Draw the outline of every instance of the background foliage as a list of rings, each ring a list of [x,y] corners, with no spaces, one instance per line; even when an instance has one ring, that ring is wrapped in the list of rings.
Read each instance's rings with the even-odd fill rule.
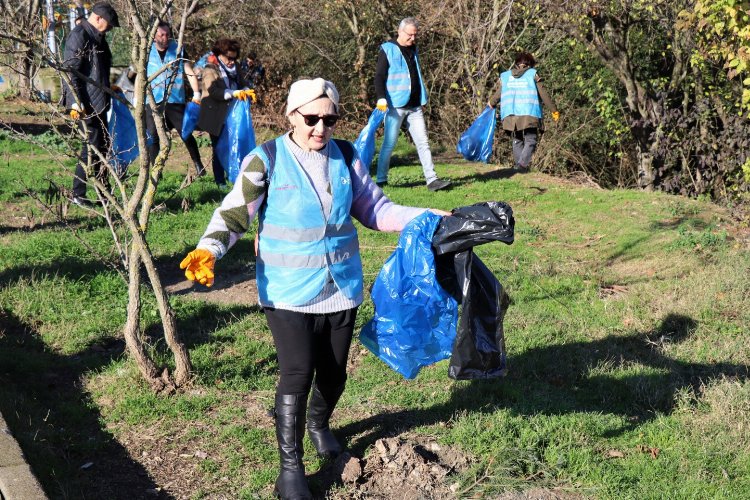
[[[327,0],[322,2],[309,0],[204,0],[189,20],[184,39],[190,54],[203,55],[220,35],[239,38],[245,51],[257,52],[267,70],[267,79],[261,89],[263,104],[255,112],[258,125],[285,128],[282,110],[289,83],[302,76],[322,76],[335,82],[343,94],[344,126],[353,137],[365,121],[375,101],[372,81],[379,45],[394,35],[399,19],[414,15],[423,23],[418,44],[429,91],[428,126],[435,149],[453,150],[459,136],[477,116],[496,87],[498,74],[510,66],[517,51],[530,51],[538,58],[538,70],[563,113],[563,120],[544,135],[536,158],[537,168],[560,175],[583,172],[602,186],[639,186],[646,189],[746,202],[750,180],[750,162],[747,115],[750,110],[750,77],[747,72],[750,55],[750,20],[747,0],[659,0],[489,0],[485,1],[411,0]],[[19,28],[42,37],[38,0],[31,0],[26,9],[4,4],[0,32],[13,33]],[[17,50],[18,40],[0,37],[0,50],[16,63],[8,65],[21,73],[33,71],[36,54]],[[128,65],[128,24],[110,34],[117,65]],[[495,162],[503,164],[509,155],[508,140],[497,136]],[[113,0],[126,20],[132,7],[124,0]],[[181,14],[175,11],[169,20],[177,23]]]
[[[338,1],[245,1],[228,5],[222,0],[204,2],[200,13],[191,19],[186,42],[196,55],[204,52],[218,35],[236,36],[246,50],[256,51],[269,72],[263,89],[265,108],[256,113],[261,123],[284,127],[280,112],[288,85],[298,77],[316,75],[333,80],[341,90],[351,134],[356,134],[376,101],[372,81],[379,44],[393,36],[400,18],[413,14],[423,23],[418,44],[430,95],[428,126],[434,144],[452,150],[460,134],[477,116],[496,87],[499,72],[508,68],[518,50],[530,51],[537,57],[539,70],[563,114],[563,120],[544,135],[536,161],[539,169],[560,174],[582,171],[604,186],[635,186],[717,198],[746,199],[749,180],[747,107],[746,70],[748,21],[744,2],[725,0],[718,2],[688,1],[590,0],[543,2],[496,0],[481,2],[459,1]],[[495,160],[502,164],[509,155],[506,140],[498,134]],[[644,179],[644,164],[653,171]]]

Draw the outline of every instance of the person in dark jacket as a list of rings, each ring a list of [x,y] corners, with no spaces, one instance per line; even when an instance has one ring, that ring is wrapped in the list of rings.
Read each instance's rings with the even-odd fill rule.
[[[92,202],[86,198],[87,184],[86,166],[90,166],[90,171],[106,184],[107,168],[100,159],[100,155],[106,157],[110,142],[108,130],[107,113],[111,106],[110,82],[110,72],[112,56],[104,33],[119,25],[118,13],[108,2],[98,2],[92,7],[90,15],[73,29],[66,40],[63,67],[70,78],[71,88],[64,82],[64,104],[71,117],[78,122],[80,129],[85,132],[87,140],[83,143],[73,182],[73,203],[80,206],[89,206]]]
[[[530,53],[522,52],[517,55],[513,67],[500,75],[498,89],[489,100],[488,105],[493,108],[500,102],[503,131],[511,137],[514,160],[514,170],[521,172],[528,172],[532,156],[536,148],[538,136],[543,130],[543,123],[542,104],[552,110],[551,116],[555,122],[559,119],[560,114],[555,104],[542,84],[542,80],[534,68],[535,64],[534,58]]]
[[[256,88],[264,82],[265,78],[265,69],[255,52],[250,52],[245,59],[242,65],[242,70],[246,81],[252,88]]]
[[[216,184],[223,190],[227,189],[225,172],[220,162],[216,148],[225,123],[231,100],[236,99],[244,100],[253,96],[255,92],[250,92],[246,82],[238,69],[237,61],[240,54],[240,45],[238,41],[226,38],[220,38],[215,43],[212,49],[212,53],[202,73],[202,88],[201,108],[198,123],[198,127],[210,135],[213,150],[212,167]]]

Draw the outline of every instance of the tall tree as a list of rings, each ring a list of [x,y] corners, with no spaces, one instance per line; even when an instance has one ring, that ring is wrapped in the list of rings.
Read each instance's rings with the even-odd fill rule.
[[[151,89],[151,82],[157,75],[148,75],[147,62],[159,19],[178,18],[180,42],[189,15],[194,11],[198,0],[156,2],[140,0],[121,0],[115,3],[123,29],[129,30],[131,37],[131,61],[136,73],[134,97],[132,105],[108,89],[113,98],[129,106],[135,120],[139,151],[147,152],[147,136],[145,124],[146,105],[152,109],[160,141],[160,150],[151,163],[147,154],[141,154],[130,170],[137,169],[137,175],[127,183],[121,179],[113,164],[107,160],[109,152],[90,148],[88,165],[84,165],[90,187],[94,189],[101,203],[101,210],[92,210],[106,219],[123,265],[127,269],[128,291],[129,297],[124,335],[129,353],[135,360],[143,376],[155,390],[170,392],[189,382],[191,370],[189,353],[178,333],[174,314],[155,264],[147,239],[150,216],[161,177],[171,150],[171,137],[162,118],[158,113]],[[155,298],[165,340],[174,357],[175,372],[155,364],[146,346],[141,325],[143,283],[141,279],[144,271]],[[44,37],[30,36],[23,32],[23,26],[6,22],[0,32],[2,46],[14,45],[16,51],[27,54],[33,65],[39,66],[43,63],[55,69],[60,77],[71,89],[70,70],[58,55],[48,50]],[[98,158],[106,164],[115,186],[111,189],[93,174],[91,158]],[[86,143],[85,121],[76,128],[80,140]],[[50,104],[49,115],[50,121],[57,111]],[[8,8],[7,2],[3,2],[3,9]],[[79,72],[78,77],[87,78]],[[120,227],[125,229],[123,237]]]
[[[9,0],[0,0],[0,54],[9,59],[7,66],[18,80],[17,89],[21,98],[28,99],[33,95],[33,76],[39,68],[40,58],[36,57],[27,42],[29,38],[45,39],[47,35],[42,17],[40,0],[24,0],[16,2]],[[38,48],[44,50],[45,46],[42,42]]]

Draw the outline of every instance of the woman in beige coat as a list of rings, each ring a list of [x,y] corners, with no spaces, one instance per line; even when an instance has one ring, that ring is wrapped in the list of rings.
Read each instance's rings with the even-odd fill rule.
[[[210,135],[213,152],[212,164],[215,181],[221,190],[227,189],[225,171],[219,159],[216,148],[224,126],[230,103],[232,99],[246,100],[251,94],[245,81],[239,71],[236,62],[240,55],[240,45],[238,41],[226,38],[220,38],[215,43],[212,49],[212,53],[202,73],[202,90],[201,109],[198,122],[198,127]]]

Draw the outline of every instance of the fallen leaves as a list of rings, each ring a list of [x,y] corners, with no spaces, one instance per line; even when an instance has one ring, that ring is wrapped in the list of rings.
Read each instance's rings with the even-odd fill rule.
[[[660,449],[658,448],[640,444],[636,448],[637,451],[642,453],[646,453],[650,454],[653,459],[659,458],[658,457],[660,453]]]

